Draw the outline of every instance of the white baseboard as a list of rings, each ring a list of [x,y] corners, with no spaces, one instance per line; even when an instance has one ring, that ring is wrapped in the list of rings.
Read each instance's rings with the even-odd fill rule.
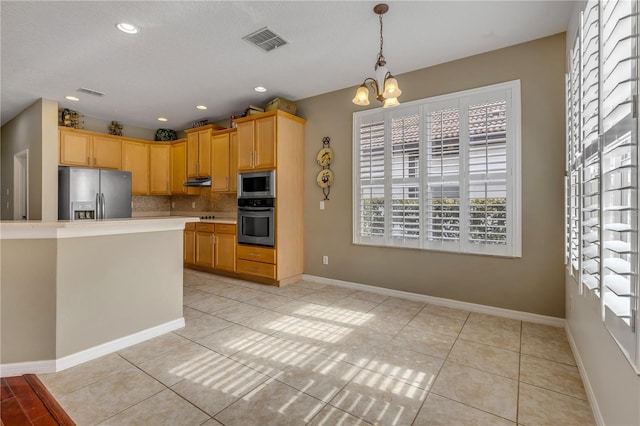
[[[601,426],[605,425],[603,417],[598,405],[597,399],[590,382],[589,377],[585,368],[576,344],[569,327],[565,324],[565,331],[580,374],[587,396],[590,405],[597,425]]]
[[[0,377],[5,377],[20,376],[24,374],[41,374],[52,373],[56,371],[56,360],[46,360],[44,361],[38,361],[4,364],[0,365]]]
[[[524,321],[558,327],[565,327],[565,319],[554,317],[507,309],[448,299],[374,286],[316,276],[303,274],[303,279],[308,281],[358,290],[362,290],[387,296],[390,296],[412,300],[458,309],[509,318]]]
[[[114,352],[136,344],[181,328],[185,326],[185,321],[183,317],[163,324],[90,348],[55,360],[40,361],[6,364],[0,365],[0,377],[17,376],[25,374],[41,374],[52,373],[66,369]]]

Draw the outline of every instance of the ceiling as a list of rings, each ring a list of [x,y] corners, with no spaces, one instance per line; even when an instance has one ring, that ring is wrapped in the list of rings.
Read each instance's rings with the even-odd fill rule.
[[[262,106],[275,97],[297,100],[361,84],[365,77],[374,75],[373,68],[379,48],[379,22],[373,11],[374,1],[82,1],[69,2],[11,1],[1,0],[0,4],[1,118],[2,125],[41,97],[57,101],[60,107],[74,109],[85,115],[151,129],[162,127],[178,130],[190,127],[192,122],[207,119],[217,121],[242,112],[250,104]],[[449,1],[392,1],[384,18],[384,52],[389,70],[395,75],[566,31],[573,1]],[[266,26],[287,41],[286,45],[266,53],[241,38]],[[141,31],[135,35],[127,35],[114,28],[120,21],[136,25]],[[80,87],[106,93],[102,98],[77,92]],[[66,101],[66,94],[80,97],[80,102]],[[258,93],[253,90],[258,85],[266,87],[267,93]],[[200,103],[209,109],[201,112],[194,107]],[[157,122],[157,117],[167,117],[168,123]]]

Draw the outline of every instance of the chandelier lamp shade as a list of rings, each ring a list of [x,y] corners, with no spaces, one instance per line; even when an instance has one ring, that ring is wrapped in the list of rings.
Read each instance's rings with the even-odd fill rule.
[[[396,106],[400,104],[397,98],[402,94],[395,77],[386,69],[386,60],[383,54],[383,26],[382,17],[389,9],[388,4],[379,4],[374,7],[373,12],[379,15],[380,29],[380,49],[374,69],[377,72],[375,77],[367,77],[362,84],[358,88],[355,96],[352,101],[356,105],[364,106],[369,105],[369,87],[375,92],[375,98],[382,103],[384,108]]]

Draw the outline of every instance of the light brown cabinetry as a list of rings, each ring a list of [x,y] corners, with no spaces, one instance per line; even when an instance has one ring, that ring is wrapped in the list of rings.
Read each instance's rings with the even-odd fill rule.
[[[187,134],[187,171],[188,177],[196,177],[211,176],[211,135],[213,130],[218,130],[221,128],[212,124],[206,126],[190,129],[184,129]]]
[[[121,139],[116,137],[96,135],[86,131],[64,128],[60,128],[59,133],[59,163],[63,165],[120,169],[121,165]]]
[[[213,132],[211,139],[212,158],[211,163],[212,191],[221,192],[228,192],[236,190],[237,158],[237,134],[236,130],[228,130],[230,131]]]
[[[236,226],[229,224],[215,224],[215,269],[228,271],[232,272],[236,272]]]
[[[149,193],[149,174],[150,170],[149,163],[149,143],[127,140],[122,141],[122,170],[130,171],[132,174],[132,194],[137,195],[145,195]]]
[[[236,119],[238,130],[238,170],[276,169],[275,244],[275,248],[266,248],[242,245],[238,245],[237,254],[237,269],[239,273],[274,282],[280,285],[299,280],[303,272],[304,262],[304,213],[303,209],[304,191],[304,130],[305,120],[281,111],[272,111],[262,114]]]
[[[265,169],[272,169],[276,167],[276,125],[277,115],[271,115],[265,116],[261,115],[248,117],[249,121],[238,122],[237,130],[238,134],[238,171],[247,171]]]
[[[186,224],[184,234],[184,263],[188,265],[195,265],[203,268],[207,270],[217,270],[231,272],[236,272],[236,225],[231,224],[198,223],[196,224]]]
[[[182,139],[171,144],[171,194],[187,194],[191,195],[200,193],[200,188],[194,187],[185,187],[184,184],[187,179],[187,143],[186,139]]]
[[[189,264],[194,265],[196,262],[195,255],[196,257],[196,242],[195,244],[196,224],[194,223],[186,223],[185,226],[183,241],[183,260],[185,264]]]
[[[149,160],[150,164],[149,181],[149,193],[152,195],[171,195],[171,178],[170,172],[171,160],[171,146],[168,144],[149,144]]]
[[[214,268],[215,240],[215,225],[206,223],[196,223],[195,241],[196,253],[195,264],[199,266],[210,268]]]

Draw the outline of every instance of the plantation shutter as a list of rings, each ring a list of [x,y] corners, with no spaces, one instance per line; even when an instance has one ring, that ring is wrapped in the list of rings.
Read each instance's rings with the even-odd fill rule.
[[[460,216],[461,212],[460,191],[462,167],[460,146],[461,142],[461,135],[460,110],[457,102],[448,102],[428,106],[425,112],[426,132],[426,154],[425,217],[425,231],[427,247],[438,249],[459,250],[461,226]]]
[[[571,98],[570,107],[570,125],[569,130],[570,140],[569,145],[571,168],[569,179],[570,215],[570,263],[571,267],[570,271],[573,276],[579,276],[581,261],[580,219],[581,215],[580,198],[580,181],[581,153],[580,114],[580,36],[576,38],[570,54],[570,94]]]
[[[634,345],[628,342],[629,337],[628,330],[635,326],[633,319],[637,296],[638,260],[638,183],[637,120],[634,112],[637,90],[637,3],[633,1],[612,1],[601,2],[602,33],[602,83],[601,106],[603,139],[602,162],[603,192],[602,196],[603,218],[603,243],[602,252],[603,296],[605,323],[633,359]]]
[[[582,16],[581,40],[580,83],[580,138],[576,143],[581,143],[582,157],[582,164],[577,165],[577,169],[581,174],[582,183],[581,188],[582,229],[581,264],[581,279],[584,286],[599,295],[600,289],[600,167],[599,88],[599,12],[598,1],[591,0],[587,4]]]
[[[496,96],[483,96],[466,107],[468,132],[467,157],[467,187],[468,207],[466,219],[468,230],[467,243],[477,246],[481,244],[486,251],[492,251],[494,246],[505,246],[509,244],[508,194],[507,175],[508,170],[507,159],[507,97],[505,92]]]
[[[418,107],[415,108],[407,108],[390,112],[391,118],[391,160],[391,177],[391,222],[390,226],[392,240],[392,245],[398,245],[420,247],[420,207],[421,203],[420,190],[420,148],[420,117]]]
[[[358,129],[359,133],[359,176],[355,177],[360,181],[359,188],[360,192],[357,198],[357,212],[359,210],[358,231],[361,238],[372,240],[383,240],[385,236],[385,189],[384,185],[385,173],[385,128],[382,113],[363,117]]]

